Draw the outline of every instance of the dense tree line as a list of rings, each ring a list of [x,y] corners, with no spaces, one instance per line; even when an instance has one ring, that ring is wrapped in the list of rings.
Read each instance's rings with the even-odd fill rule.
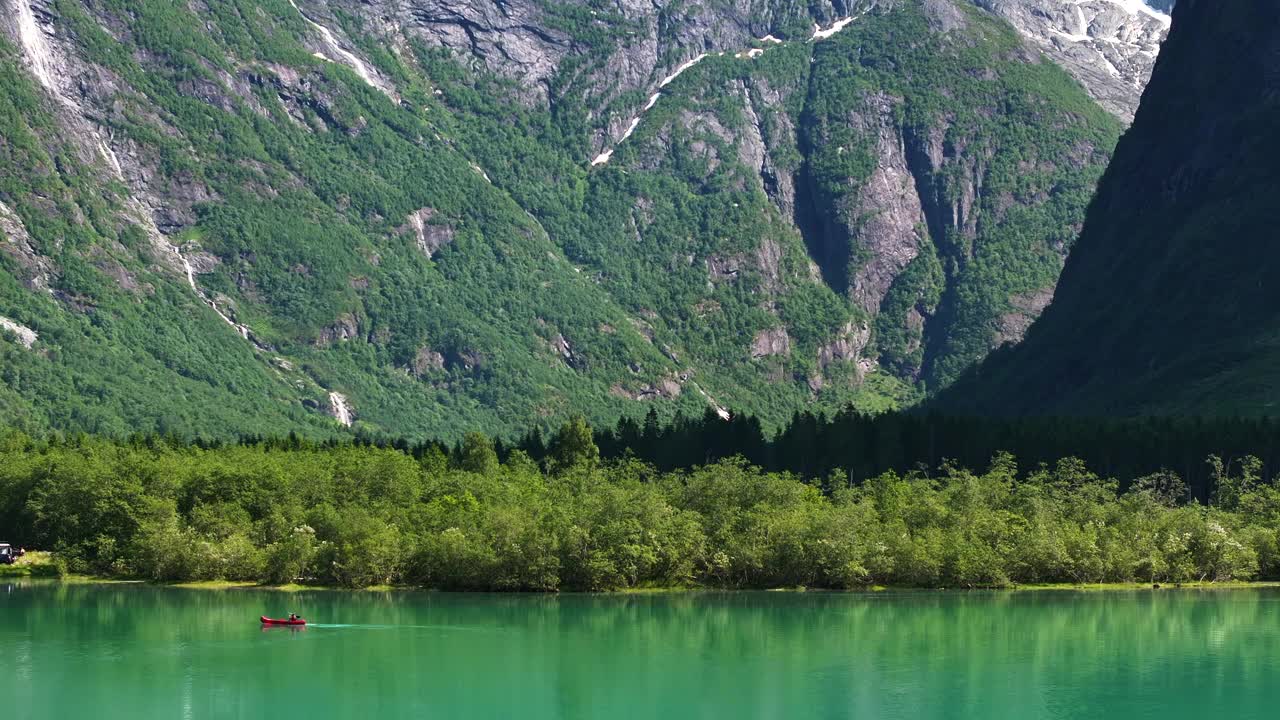
[[[522,450],[505,450],[502,460],[493,442],[475,433],[447,452],[438,444],[411,448],[361,443],[315,445],[295,438],[209,447],[150,438],[119,442],[87,437],[38,441],[17,432],[0,438],[0,525],[11,542],[54,550],[71,571],[157,580],[231,579],[282,583],[295,581],[356,587],[389,583],[462,590],[605,590],[647,586],[780,587],[852,588],[876,584],[931,587],[971,587],[1043,582],[1172,582],[1280,577],[1280,490],[1263,480],[1261,459],[1207,459],[1215,484],[1209,504],[1190,501],[1186,483],[1172,470],[1114,479],[1073,458],[1020,468],[1012,455],[996,454],[978,466],[951,462],[904,472],[886,470],[853,484],[843,470],[807,483],[794,473],[768,471],[740,456],[668,472],[630,456],[603,460],[590,428],[581,420],[566,424],[545,443],[539,461]]]
[[[1270,481],[1280,466],[1280,423],[1270,419],[1198,418],[972,418],[921,412],[905,412],[868,415],[850,409],[831,417],[798,412],[778,434],[770,436],[756,417],[743,414],[726,421],[710,412],[696,418],[678,416],[670,423],[662,423],[654,412],[641,421],[623,417],[614,428],[596,432],[596,441],[606,459],[633,456],[667,472],[740,456],[765,470],[790,473],[810,481],[858,483],[890,470],[900,474],[953,462],[964,468],[980,468],[1001,451],[1013,454],[1026,469],[1072,457],[1080,458],[1095,472],[1124,481],[1158,472],[1174,472],[1187,483],[1190,496],[1204,503],[1212,497],[1216,474],[1204,459],[1214,454],[1227,463],[1238,463],[1248,455],[1260,459],[1259,476]],[[513,445],[538,460],[547,450],[541,433],[534,430]]]

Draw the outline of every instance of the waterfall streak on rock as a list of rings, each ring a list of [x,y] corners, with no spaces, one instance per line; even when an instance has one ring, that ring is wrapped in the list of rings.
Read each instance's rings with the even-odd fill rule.
[[[389,95],[391,94],[368,65],[353,53],[345,49],[339,42],[335,34],[327,27],[313,20],[302,11],[294,0],[289,0],[290,4],[299,15],[320,34],[326,45],[335,54],[363,80],[369,85]],[[316,57],[332,62],[329,58],[321,53],[315,53]]]
[[[40,28],[35,18],[34,12],[28,0],[14,0],[17,7],[17,28],[23,48],[28,57],[31,70],[42,85],[57,97],[62,97],[54,77],[53,65],[51,61],[52,56],[44,33]]]
[[[351,410],[347,400],[343,394],[331,391],[329,394],[330,405],[334,415],[338,422],[347,427],[353,426],[353,418]]]

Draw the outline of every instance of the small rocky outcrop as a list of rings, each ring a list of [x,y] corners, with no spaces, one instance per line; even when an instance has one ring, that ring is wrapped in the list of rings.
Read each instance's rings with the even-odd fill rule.
[[[412,232],[416,240],[418,249],[429,257],[433,257],[438,250],[454,240],[454,230],[452,226],[441,222],[432,222],[437,214],[434,208],[427,207],[414,212],[409,215],[407,225],[401,228],[401,232]]]
[[[758,359],[773,356],[785,356],[791,353],[791,339],[785,327],[777,327],[759,331],[755,334],[751,346],[751,358]]]
[[[9,256],[22,271],[21,281],[29,290],[48,290],[56,269],[52,261],[36,251],[22,219],[6,204],[0,201],[0,251]]]
[[[445,359],[442,354],[424,345],[417,350],[412,361],[411,370],[416,377],[421,377],[430,373],[440,371],[445,368]]]
[[[995,340],[996,346],[1008,343],[1016,343],[1021,341],[1032,324],[1052,301],[1055,289],[1051,287],[1015,296],[1010,298],[1011,311],[1001,316],[998,322]]]
[[[646,401],[658,399],[672,399],[680,396],[683,389],[683,384],[688,378],[687,374],[673,374],[662,378],[654,383],[647,383],[633,389],[621,383],[614,384],[610,389],[612,395],[626,399],[637,401]]]
[[[821,390],[826,384],[824,372],[833,365],[839,362],[857,362],[870,337],[870,328],[851,321],[841,328],[833,339],[819,347],[817,357],[817,371],[808,378],[808,384],[813,393]],[[859,365],[860,372],[863,366]]]
[[[325,347],[335,343],[342,342],[361,337],[360,324],[355,315],[351,313],[344,313],[333,323],[321,330],[315,342],[316,346]]]
[[[32,349],[35,343],[38,339],[38,334],[35,330],[0,315],[0,333],[7,333],[12,334],[20,345],[27,349]]]
[[[573,347],[565,337],[560,333],[555,333],[548,342],[553,352],[568,365],[574,368],[578,368],[582,364],[582,360],[576,353]]]
[[[729,257],[714,255],[706,258],[706,262],[710,283],[717,284],[731,282],[737,279],[743,268],[743,259],[735,256]]]

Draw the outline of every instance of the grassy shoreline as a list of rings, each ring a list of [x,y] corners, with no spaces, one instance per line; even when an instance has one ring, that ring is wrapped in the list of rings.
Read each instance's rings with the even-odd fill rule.
[[[1224,582],[1199,581],[1171,584],[1131,583],[1051,583],[1021,584],[1002,587],[977,587],[967,588],[947,587],[873,586],[840,590],[836,589],[797,587],[765,588],[727,588],[711,586],[685,586],[630,588],[614,591],[592,592],[569,591],[544,593],[487,591],[478,593],[457,592],[457,594],[528,594],[547,595],[570,594],[615,595],[620,596],[695,593],[739,593],[762,592],[849,594],[983,592],[1005,594],[1037,592],[1080,592],[1084,593],[1149,591],[1154,592],[1187,590],[1210,591],[1250,590],[1280,588],[1280,581],[1232,581]],[[360,588],[292,583],[281,585],[266,585],[250,581],[215,580],[174,582],[160,582],[71,574],[59,576],[17,575],[12,577],[79,585],[141,586],[213,591],[257,590],[287,593],[314,591],[360,593],[383,592],[450,592],[431,588],[407,585],[377,585]]]
[[[29,551],[12,565],[0,565],[0,579],[15,578],[57,579],[65,574],[63,566],[53,557],[52,553],[45,551]]]

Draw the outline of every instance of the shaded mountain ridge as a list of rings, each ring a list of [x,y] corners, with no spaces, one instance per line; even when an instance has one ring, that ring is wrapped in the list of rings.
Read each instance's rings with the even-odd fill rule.
[[[1280,287],[1273,280],[1280,265],[1271,206],[1280,185],[1273,162],[1280,152],[1274,129],[1280,114],[1280,8],[1271,3],[1218,4],[1204,0],[1181,0],[1175,10],[1173,28],[1134,123],[1120,144],[1091,206],[1083,233],[1064,270],[1054,301],[1019,346],[1000,351],[940,399],[939,406],[956,412],[1097,415],[1163,414],[1270,415],[1276,411],[1276,356],[1280,325]]]

